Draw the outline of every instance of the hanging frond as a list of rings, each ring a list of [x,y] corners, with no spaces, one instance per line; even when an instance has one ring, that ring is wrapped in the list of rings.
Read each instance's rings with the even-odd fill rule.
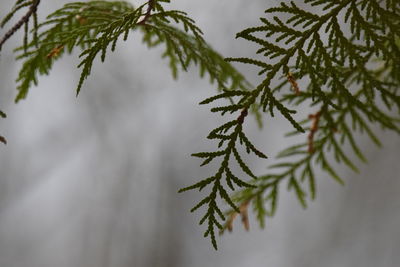
[[[240,208],[235,205],[227,190],[233,190],[237,187],[253,188],[254,185],[244,181],[236,176],[229,167],[231,158],[238,164],[244,174],[253,178],[257,178],[252,172],[248,166],[243,160],[239,153],[238,148],[240,144],[249,152],[251,151],[262,159],[267,157],[252,145],[244,133],[242,125],[247,114],[247,110],[243,109],[239,117],[236,119],[224,124],[210,132],[208,138],[219,140],[219,149],[224,145],[224,149],[220,149],[214,152],[204,152],[192,154],[195,157],[204,158],[205,160],[201,165],[206,165],[217,157],[221,157],[220,165],[214,176],[204,179],[193,185],[180,189],[179,192],[197,189],[201,190],[207,186],[210,186],[210,193],[197,204],[193,207],[192,212],[204,205],[208,207],[199,224],[203,224],[207,220],[207,229],[204,235],[210,237],[213,246],[217,250],[216,233],[217,228],[222,231],[223,227],[220,220],[225,220],[225,216],[223,215],[217,202],[218,198],[225,201],[236,212],[240,212]],[[217,97],[203,102],[208,103],[218,99]]]
[[[126,40],[131,32],[141,28],[143,36],[143,42],[149,47],[164,45],[165,49],[163,56],[169,59],[169,63],[173,76],[177,77],[178,71],[181,69],[186,71],[191,64],[199,66],[201,76],[208,72],[211,82],[215,81],[220,89],[231,90],[236,89],[247,90],[250,86],[243,76],[238,72],[204,41],[201,31],[184,12],[173,10],[166,11],[161,5],[161,1],[150,1],[136,8],[124,1],[90,1],[70,3],[62,8],[54,12],[47,17],[46,21],[37,26],[37,36],[25,45],[17,49],[18,54],[17,58],[23,60],[23,64],[17,79],[19,92],[15,101],[25,98],[32,85],[38,85],[38,75],[48,75],[55,61],[65,53],[69,53],[77,49],[81,51],[79,66],[81,73],[76,90],[78,95],[84,82],[89,76],[96,58],[104,62],[108,51],[114,51],[119,40]]]
[[[267,212],[267,206],[276,207],[276,193],[280,184],[286,181],[289,190],[294,192],[302,206],[306,206],[308,198],[315,199],[316,193],[316,179],[313,168],[318,167],[326,172],[340,184],[344,184],[344,180],[336,170],[337,164],[343,163],[357,173],[359,169],[354,162],[354,155],[362,162],[368,162],[355,138],[356,133],[366,133],[376,145],[380,145],[380,141],[372,131],[371,124],[377,124],[383,128],[400,133],[400,97],[398,93],[400,85],[400,56],[399,52],[400,24],[400,2],[385,5],[378,1],[357,1],[353,0],[337,1],[306,0],[304,2],[323,9],[324,14],[315,14],[299,7],[294,2],[286,3],[282,2],[278,7],[270,8],[265,12],[273,19],[261,18],[263,25],[247,29],[239,33],[238,36],[261,46],[256,53],[265,56],[265,61],[242,58],[228,60],[255,65],[264,69],[259,73],[266,78],[255,90],[249,93],[254,95],[249,104],[259,99],[264,111],[270,110],[270,114],[276,102],[288,110],[290,104],[299,108],[305,102],[310,100],[313,106],[319,106],[319,110],[308,118],[298,123],[308,134],[306,142],[290,146],[278,154],[279,163],[270,166],[272,173],[258,178],[253,184],[257,188],[249,188],[235,193],[233,198],[237,204],[252,202],[257,219],[262,228],[265,224],[264,216],[272,216],[275,212]],[[280,71],[287,79],[271,90],[272,79],[277,79]],[[297,82],[307,77],[309,81],[308,87],[299,90]],[[288,13],[285,22],[277,17],[277,13]],[[302,134],[297,128],[289,136]],[[339,24],[339,17],[343,17],[343,21]],[[347,145],[352,151],[344,150]],[[262,32],[266,39],[259,37]]]

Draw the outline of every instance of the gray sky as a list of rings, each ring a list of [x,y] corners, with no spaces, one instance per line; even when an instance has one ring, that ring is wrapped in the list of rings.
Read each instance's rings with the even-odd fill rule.
[[[0,147],[0,267],[149,267],[158,266],[189,267],[216,266],[333,267],[337,266],[396,267],[400,261],[398,250],[400,246],[400,193],[399,136],[392,133],[378,132],[385,146],[380,151],[363,136],[356,140],[362,144],[370,165],[360,165],[361,173],[355,174],[343,167],[339,171],[346,179],[346,185],[342,188],[324,173],[318,173],[317,199],[304,211],[292,194],[282,191],[276,216],[268,220],[265,230],[260,230],[251,216],[251,232],[245,232],[237,221],[233,233],[222,236],[219,240],[220,251],[215,252],[207,239],[202,238],[204,228],[197,225],[200,213],[192,214],[188,211],[202,195],[195,192],[176,194],[178,189],[208,175],[211,169],[199,168],[199,161],[190,157],[191,153],[213,148],[213,144],[205,140],[207,133],[224,120],[213,116],[206,107],[199,106],[197,102],[215,93],[215,87],[197,77],[198,70],[194,68],[176,81],[172,79],[166,62],[161,59],[159,50],[147,50],[140,42],[138,32],[125,43],[120,43],[115,53],[109,54],[106,62],[95,66],[80,95],[77,99],[74,90],[79,77],[76,55],[65,57],[56,64],[50,76],[40,78],[38,87],[32,88],[27,99],[16,105],[12,104],[16,93],[14,80],[17,74],[19,63],[15,63],[11,51],[16,42],[21,42],[21,36],[15,36],[4,46],[0,60],[0,107],[9,114],[7,120],[0,120],[1,134],[7,137],[9,145]],[[265,8],[277,2],[218,0],[189,1],[175,0],[171,6],[188,12],[198,23],[212,45],[226,56],[252,56],[255,47],[234,38],[236,33],[246,27],[256,25]],[[282,135],[289,127],[284,120],[275,120],[273,129],[266,127],[260,131],[252,120],[247,125],[249,134],[264,152],[271,156],[288,144]],[[258,174],[266,173],[267,163],[258,159],[250,163]],[[57,7],[68,1],[42,1],[43,12]],[[254,83],[258,80],[254,69],[238,66]],[[4,15],[14,1],[6,0],[1,3],[0,16]]]

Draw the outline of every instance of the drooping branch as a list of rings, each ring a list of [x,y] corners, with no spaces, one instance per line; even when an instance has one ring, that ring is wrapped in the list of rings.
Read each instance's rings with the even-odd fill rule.
[[[28,11],[12,28],[1,38],[0,43],[0,51],[1,51],[3,44],[13,35],[21,28],[21,26],[28,23],[30,18],[37,10],[37,8],[40,2],[40,0],[33,0],[31,5]]]

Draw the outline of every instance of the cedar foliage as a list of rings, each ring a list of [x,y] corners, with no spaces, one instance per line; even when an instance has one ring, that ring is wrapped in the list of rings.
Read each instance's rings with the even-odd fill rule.
[[[220,162],[213,176],[205,178],[190,186],[183,188],[178,192],[208,189],[203,198],[190,211],[206,208],[199,224],[206,223],[205,237],[209,237],[214,248],[217,249],[216,232],[231,231],[233,221],[239,213],[245,226],[248,230],[248,207],[252,206],[261,227],[265,226],[265,218],[275,214],[281,186],[286,185],[296,196],[303,207],[316,196],[316,185],[315,168],[320,168],[341,184],[345,183],[335,170],[334,164],[343,163],[357,173],[358,169],[351,159],[354,153],[363,163],[367,161],[354,137],[354,132],[365,133],[378,147],[381,143],[372,130],[372,125],[400,133],[400,97],[398,93],[400,81],[400,0],[304,0],[300,2],[283,1],[277,6],[266,10],[259,26],[248,28],[238,33],[236,37],[259,45],[255,58],[224,58],[207,44],[195,22],[182,11],[164,9],[167,0],[151,0],[136,8],[124,1],[100,1],[72,2],[50,14],[44,22],[39,23],[36,13],[40,0],[18,0],[12,10],[1,22],[3,28],[20,9],[27,9],[27,13],[0,39],[0,48],[17,31],[24,25],[23,45],[15,49],[17,59],[23,61],[17,80],[17,91],[16,102],[26,97],[30,88],[38,83],[38,76],[49,74],[54,62],[64,54],[76,50],[80,51],[78,68],[82,70],[75,93],[79,94],[96,58],[104,62],[109,51],[114,51],[119,40],[126,40],[131,31],[141,31],[143,43],[150,48],[160,45],[164,46],[163,58],[167,58],[173,77],[177,77],[180,69],[185,70],[191,65],[199,65],[201,78],[207,73],[211,81],[216,83],[220,92],[202,101],[201,105],[210,104],[217,100],[227,100],[227,105],[211,107],[211,112],[221,114],[236,113],[238,117],[214,128],[206,138],[217,141],[216,151],[195,153],[191,156],[202,158],[201,167],[215,160]],[[269,167],[271,171],[265,175],[256,176],[243,159],[243,150],[260,158],[267,158],[244,133],[244,123],[249,111],[259,119],[280,113],[295,129],[287,136],[302,135],[304,142],[283,149],[277,156],[280,162]],[[252,86],[229,62],[245,63],[260,68],[259,75],[264,79],[256,86]],[[297,110],[310,105],[317,111],[301,121],[293,117]],[[227,203],[231,210],[223,213],[221,200]],[[238,174],[232,171],[232,165],[238,166],[242,173]],[[353,154],[345,153],[344,146],[350,146]],[[307,85],[303,88],[299,85],[300,81]],[[7,142],[0,136],[0,141]]]

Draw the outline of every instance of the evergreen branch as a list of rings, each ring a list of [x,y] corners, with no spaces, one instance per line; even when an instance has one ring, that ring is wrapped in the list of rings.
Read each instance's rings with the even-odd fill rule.
[[[139,25],[145,25],[146,21],[150,18],[152,9],[154,8],[156,1],[154,0],[150,0],[147,2],[148,8],[147,6],[147,10],[143,18],[138,22],[136,23]]]
[[[344,183],[327,156],[328,152],[333,154],[333,159],[337,164],[342,162],[354,171],[359,170],[341,147],[348,143],[356,156],[363,162],[367,161],[353,136],[355,131],[365,132],[375,144],[380,145],[379,141],[367,124],[378,123],[384,128],[398,132],[400,119],[388,115],[376,102],[376,92],[378,92],[388,109],[395,105],[400,112],[400,99],[397,93],[400,84],[398,79],[391,79],[390,83],[383,81],[375,71],[366,67],[377,56],[381,56],[385,63],[385,70],[399,67],[399,57],[392,57],[397,54],[399,45],[393,45],[394,39],[388,31],[397,31],[390,20],[374,18],[372,22],[364,18],[365,14],[360,12],[355,0],[334,2],[327,4],[324,9],[329,11],[324,15],[316,17],[312,23],[306,25],[307,19],[301,19],[301,15],[293,3],[291,7],[282,2],[280,7],[268,9],[267,13],[283,12],[294,13],[285,23],[307,28],[296,42],[282,53],[269,41],[252,36],[253,33],[265,31],[268,39],[273,33],[280,31],[294,34],[295,29],[288,30],[282,22],[274,18],[279,27],[262,18],[262,22],[267,26],[248,28],[237,35],[262,46],[261,50],[270,60],[280,57],[265,74],[266,78],[252,93],[252,97],[247,99],[247,103],[252,103],[260,94],[264,112],[269,105],[270,113],[276,103],[289,110],[283,103],[295,101],[296,106],[309,99],[313,99],[313,104],[322,103],[322,107],[317,113],[310,115],[311,127],[302,129],[309,131],[308,142],[292,146],[282,151],[277,157],[287,160],[269,167],[281,170],[280,172],[259,177],[254,183],[257,187],[244,189],[234,194],[233,198],[237,204],[252,202],[261,228],[265,225],[264,216],[272,216],[274,212],[268,213],[265,206],[270,202],[271,210],[275,210],[277,199],[273,197],[279,185],[285,180],[294,191],[302,206],[306,207],[306,192],[301,183],[307,182],[311,200],[316,198],[316,185],[313,167],[318,165],[340,184]],[[299,79],[308,75],[310,79],[310,85],[300,93],[289,69],[289,61],[297,55],[295,67]],[[346,12],[346,18],[349,22],[353,37],[346,38],[337,21],[337,15],[342,11]],[[274,89],[270,89],[270,83],[281,68],[289,79]],[[281,91],[285,84],[289,84],[294,90],[296,94],[287,94],[279,100],[272,95]],[[319,32],[324,24],[329,37],[327,46],[321,39]],[[245,58],[242,62],[259,66],[263,64]],[[322,1],[305,1],[315,5],[322,5]],[[353,95],[349,88],[358,87],[358,91]],[[352,43],[357,39],[365,43]],[[348,123],[348,118],[352,124],[352,132]],[[329,93],[321,88],[325,87],[330,89]],[[224,226],[231,230],[231,223]],[[375,14],[386,14],[381,10]],[[300,133],[295,130],[291,135]],[[227,214],[233,214],[232,210]],[[398,73],[393,76],[399,77]]]
[[[320,17],[318,22],[309,29],[302,33],[301,37],[284,55],[273,67],[268,73],[267,71],[266,77],[256,89],[252,91],[252,96],[247,103],[249,105],[255,102],[255,101],[262,91],[264,91],[264,95],[270,95],[271,101],[268,102],[272,105],[271,110],[275,105],[285,118],[287,118],[294,127],[300,131],[303,131],[302,127],[294,120],[290,114],[289,110],[280,103],[274,99],[272,95],[266,91],[270,90],[269,89],[269,85],[272,79],[273,79],[280,69],[286,69],[289,67],[287,65],[290,59],[294,56],[297,51],[301,49],[310,36],[317,33],[320,29],[330,18],[334,17],[344,8],[352,1],[348,0],[342,3],[333,9],[325,15]],[[264,30],[264,27],[257,27],[253,28],[250,28],[238,34],[237,36],[247,39],[251,41],[257,40],[262,45],[267,45],[264,49],[272,48],[271,50],[276,51],[275,46],[267,42],[254,37],[250,34],[252,33]],[[264,102],[264,110],[267,106]]]
[[[243,132],[240,132],[239,135],[240,140],[241,144],[243,142],[246,148],[247,153],[251,153],[249,152],[251,151],[259,157],[262,158],[267,158],[267,156],[254,147],[255,146],[251,143]]]
[[[246,96],[250,93],[246,91],[237,91],[233,90],[231,91],[225,91],[224,93],[208,98],[204,100],[199,103],[201,105],[208,104],[214,101],[219,99],[232,97],[237,96]]]
[[[210,47],[203,38],[201,30],[186,13],[178,10],[165,10],[161,3],[169,0],[150,0],[136,8],[123,1],[94,1],[70,3],[48,16],[45,22],[38,24],[36,11],[40,0],[17,0],[11,12],[1,21],[1,28],[21,9],[29,7],[28,11],[0,40],[0,50],[6,41],[23,26],[25,33],[22,46],[16,49],[18,59],[24,60],[18,76],[18,93],[16,101],[26,97],[30,86],[38,84],[38,76],[49,73],[55,61],[65,54],[79,49],[81,74],[76,91],[80,92],[84,82],[89,76],[96,58],[104,62],[109,50],[114,51],[120,38],[126,41],[131,31],[141,30],[143,43],[150,48],[164,45],[162,57],[167,58],[173,77],[177,78],[180,71],[185,71],[192,65],[198,65],[201,78],[207,73],[211,83],[216,83],[220,92],[203,100],[199,104],[208,104],[227,99],[229,103],[212,107],[210,111],[222,114],[238,112],[237,118],[221,125],[210,131],[208,139],[218,141],[217,150],[191,154],[202,159],[201,167],[219,158],[220,164],[214,174],[178,191],[183,192],[195,189],[202,190],[208,187],[209,191],[190,211],[205,210],[199,224],[207,223],[204,237],[210,237],[213,247],[217,249],[216,231],[232,230],[234,219],[240,214],[245,230],[249,229],[248,209],[251,204],[261,227],[265,226],[265,217],[274,215],[277,208],[279,190],[284,183],[296,196],[302,207],[306,207],[308,200],[316,198],[316,186],[315,167],[322,169],[340,184],[345,183],[335,165],[342,163],[357,173],[358,169],[353,160],[353,155],[363,162],[368,161],[356,141],[355,133],[365,133],[377,146],[382,145],[370,126],[375,124],[400,134],[400,97],[398,93],[400,85],[400,8],[398,0],[376,0],[303,0],[304,3],[321,9],[323,14],[315,14],[291,1],[265,10],[267,18],[260,18],[261,25],[245,29],[235,36],[257,44],[257,59],[236,57],[224,58]],[[268,158],[248,139],[243,130],[243,125],[249,111],[254,113],[259,123],[262,111],[272,116],[278,111],[296,129],[287,136],[299,135],[308,132],[303,142],[284,149],[276,156],[280,161],[268,167],[274,172],[257,178],[247,164],[239,147],[261,158]],[[246,80],[229,62],[238,62],[262,68],[258,73],[263,79],[256,87],[251,86]],[[307,104],[318,109],[307,118],[299,122],[293,115]],[[243,174],[256,179],[247,182],[232,172],[231,163],[236,164]],[[220,200],[229,205],[231,209],[226,215],[221,211]],[[343,149],[346,144],[352,149],[350,153]],[[31,17],[33,22],[33,30],[28,29]],[[287,13],[285,18],[277,17],[281,13]],[[5,137],[0,136],[0,142],[6,143]],[[234,193],[230,197],[227,187]]]
[[[220,186],[220,179],[225,171],[227,174],[226,183],[233,190],[232,180],[235,180],[227,167],[231,153],[245,174],[256,179],[256,177],[244,162],[233,144],[239,136],[239,140],[245,143],[247,151],[252,150],[257,155],[262,157],[265,155],[252,148],[252,144],[247,144],[247,140],[241,132],[241,125],[249,107],[254,104],[261,93],[262,104],[264,111],[268,105],[272,116],[274,107],[280,111],[300,133],[305,131],[290,115],[295,112],[285,106],[275,98],[269,86],[272,80],[281,69],[288,75],[288,80],[295,89],[298,90],[297,84],[293,77],[289,72],[289,61],[304,45],[311,36],[315,36],[319,39],[317,35],[322,25],[338,14],[345,7],[352,1],[345,1],[343,3],[334,8],[326,15],[319,17],[319,21],[303,33],[286,27],[282,21],[275,17],[276,24],[269,23],[267,20],[262,20],[266,26],[250,28],[238,34],[237,37],[241,37],[259,44],[263,46],[257,53],[266,51],[266,56],[273,58],[280,56],[281,58],[275,65],[264,65],[258,61],[250,59],[242,58],[235,61],[262,66],[267,69],[265,72],[266,78],[252,91],[250,95],[244,96],[238,103],[220,107],[212,108],[212,112],[222,111],[224,113],[228,111],[234,112],[242,108],[242,112],[237,121],[238,123],[228,142],[224,158],[219,169],[215,176],[219,178],[215,180],[213,189],[208,197],[212,199],[216,197],[215,193]],[[258,198],[254,197],[261,194],[267,189],[271,188],[268,198],[271,202],[271,210],[269,214],[275,214],[277,200],[278,182],[287,177],[291,178],[290,183],[295,189],[295,191],[301,203],[305,206],[305,194],[294,177],[295,171],[305,163],[307,167],[303,170],[303,176],[310,176],[310,188],[316,189],[312,170],[309,172],[313,157],[313,153],[308,153],[305,158],[294,164],[290,163],[281,166],[290,169],[279,175],[267,176],[268,180],[275,179],[273,183],[268,182],[268,186],[263,188],[259,186],[253,189],[246,189],[241,192],[250,192],[250,193],[247,198],[242,199],[242,204]],[[266,31],[267,37],[278,33],[276,43],[286,38],[287,44],[297,39],[295,43],[291,48],[283,50],[269,42],[253,36],[250,34],[262,31]],[[216,249],[216,242],[214,234],[214,226],[218,227],[213,216],[214,212],[215,201],[210,201],[208,210],[204,218],[208,218],[209,223],[205,236],[211,233],[211,242]],[[220,131],[234,126],[228,123],[211,132],[210,136],[217,138]],[[222,192],[220,198],[225,199],[235,212],[240,212]],[[219,95],[205,100],[205,104],[220,98]],[[328,63],[327,52],[324,51],[319,43],[320,50]],[[330,166],[324,158],[323,167],[331,171]],[[340,88],[346,92],[346,96],[353,100],[352,95],[344,89]],[[232,217],[230,217],[226,227],[231,227]],[[316,130],[311,134],[313,139]],[[266,214],[266,212],[261,211],[258,213]],[[343,158],[348,159],[341,154],[340,154]],[[228,58],[231,61],[236,59]],[[251,192],[258,192],[253,195]],[[311,195],[315,197],[315,192]],[[205,157],[210,154],[204,154]]]
[[[191,186],[186,187],[181,189],[178,191],[179,193],[190,190],[197,188],[201,189],[200,190],[210,183],[214,181],[217,178],[214,176],[203,180]]]
[[[205,71],[210,74],[211,80],[217,81],[219,88],[230,90],[234,89],[247,90],[250,86],[243,76],[207,44],[202,37],[202,32],[184,12],[176,11],[165,11],[157,1],[150,1],[136,8],[123,1],[108,2],[104,1],[90,1],[86,3],[82,2],[70,3],[49,15],[46,21],[38,26],[39,30],[44,29],[30,42],[24,47],[20,47],[16,51],[24,51],[16,58],[24,60],[22,67],[17,80],[19,83],[16,101],[25,98],[31,86],[38,83],[38,75],[48,74],[53,66],[54,61],[61,57],[65,52],[70,53],[76,49],[81,50],[79,66],[82,70],[76,90],[78,95],[84,82],[90,74],[95,59],[99,57],[103,63],[109,50],[114,51],[119,39],[127,40],[129,33],[139,28],[143,30],[143,40],[150,48],[160,44],[165,44],[166,48],[164,55],[170,59],[170,64],[174,77],[176,77],[179,65],[186,71],[191,63],[199,64],[202,77]],[[183,26],[183,30],[171,25],[170,19]]]
[[[191,186],[180,189],[179,192],[182,192],[198,188],[202,189],[206,186],[211,185],[211,192],[197,204],[193,207],[191,211],[195,211],[200,207],[204,205],[208,205],[207,211],[200,221],[201,224],[208,220],[208,226],[204,236],[210,236],[211,242],[214,248],[217,249],[217,243],[215,235],[215,228],[222,229],[224,228],[216,217],[215,219],[215,213],[219,214],[221,220],[225,220],[217,203],[217,197],[219,192],[219,198],[227,203],[235,212],[240,212],[240,209],[236,206],[222,183],[224,179],[228,187],[234,191],[233,183],[240,187],[253,188],[252,184],[245,182],[232,173],[228,165],[232,156],[236,160],[244,173],[251,177],[256,178],[250,169],[242,159],[236,147],[237,140],[244,142],[252,151],[257,151],[256,155],[265,158],[265,155],[258,151],[250,142],[242,131],[242,127],[244,120],[247,115],[247,109],[243,109],[237,119],[224,124],[211,131],[208,138],[213,139],[223,136],[222,140],[227,142],[224,149],[214,152],[204,152],[192,154],[196,157],[206,158],[202,165],[206,164],[214,158],[223,156],[220,166],[215,174],[211,177],[200,181]],[[231,133],[227,134],[228,130]]]
[[[247,58],[225,58],[226,61],[231,62],[238,62],[242,63],[255,65],[263,68],[264,69],[271,69],[272,66],[271,65],[261,61]]]
[[[325,155],[324,151],[328,151],[333,147],[337,163],[342,161],[354,171],[358,170],[355,166],[345,154],[341,148],[347,140],[355,153],[363,162],[367,162],[364,156],[356,144],[350,132],[346,117],[349,115],[353,125],[353,131],[367,132],[370,138],[378,145],[380,145],[379,141],[358,113],[355,112],[352,105],[348,105],[347,107],[339,110],[333,109],[328,109],[327,105],[314,115],[309,117],[313,120],[310,129],[310,136],[313,131],[313,138],[319,133],[318,139],[313,140],[313,152],[303,149],[311,144],[307,143],[292,146],[279,153],[278,158],[287,158],[289,160],[269,167],[274,168],[282,169],[282,172],[259,177],[255,182],[256,188],[250,188],[237,193],[232,197],[236,202],[243,203],[247,201],[253,201],[257,208],[256,212],[265,216],[272,216],[265,212],[265,203],[261,206],[259,202],[260,196],[267,194],[273,185],[277,186],[287,178],[289,186],[294,188],[297,196],[302,206],[306,207],[305,191],[300,187],[300,182],[308,182],[311,199],[315,199],[316,190],[315,179],[312,165],[317,164],[339,183],[344,184],[343,179],[337,174]],[[338,144],[334,135],[338,133],[344,133],[341,139],[341,145]],[[336,117],[333,123],[338,129],[332,129],[331,126],[332,115]],[[257,217],[261,227],[265,224],[265,220]],[[361,95],[363,91],[360,89],[355,96]],[[296,161],[292,158],[297,156],[302,156]],[[271,198],[265,200],[274,201],[278,200]],[[295,177],[299,175],[299,180]],[[317,133],[316,129],[320,129]],[[315,119],[318,118],[318,123]]]
[[[26,25],[26,27],[27,27],[29,20],[32,15],[35,17],[36,16],[35,14],[37,10],[38,5],[40,4],[40,0],[32,0],[32,1],[29,5],[29,9],[25,15],[8,31],[6,33],[0,40],[0,51],[1,51],[3,44],[13,35],[20,29],[22,25]],[[7,21],[11,18],[16,11],[23,7],[28,6],[28,3],[24,3],[20,5],[16,5],[16,6],[10,14],[2,21],[1,26],[3,27]],[[25,31],[25,38],[27,38],[27,31]]]
[[[15,14],[16,12],[25,7],[31,6],[32,4],[32,2],[27,0],[23,1],[17,1],[17,2],[14,6],[11,12],[8,13],[3,19],[0,24],[0,27],[3,28]]]
[[[146,24],[146,29],[144,34],[143,40],[150,48],[164,42],[168,44],[163,56],[170,58],[170,66],[173,72],[173,76],[177,79],[178,69],[178,63],[185,71],[192,63],[200,66],[200,76],[203,77],[206,71],[210,77],[210,82],[216,81],[220,89],[227,90],[233,90],[238,88],[242,90],[248,90],[250,85],[239,72],[238,72],[208,45],[204,41],[201,36],[201,32],[195,27],[191,28],[189,20],[185,25],[189,28],[193,30],[193,37],[187,35],[185,31],[179,30],[169,25],[165,24],[163,20],[158,20],[155,13],[152,17],[152,22],[156,25]],[[180,16],[174,17],[179,20]],[[230,87],[226,83],[231,83]]]

